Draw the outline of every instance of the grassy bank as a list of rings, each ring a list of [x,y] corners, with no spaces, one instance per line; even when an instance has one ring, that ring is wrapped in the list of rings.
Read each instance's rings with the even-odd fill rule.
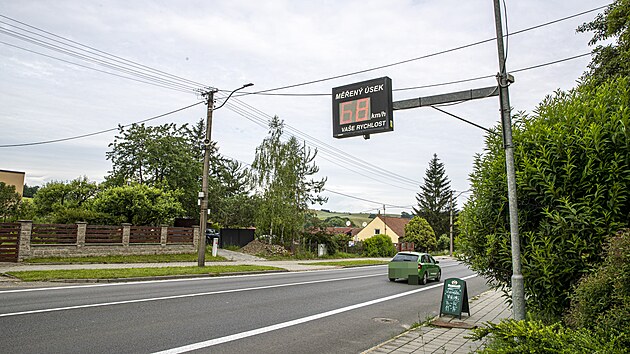
[[[167,254],[145,255],[127,255],[105,256],[92,256],[70,257],[51,257],[27,259],[23,263],[42,264],[83,264],[98,263],[105,264],[128,263],[157,263],[180,262],[197,262],[198,258],[197,253],[190,253],[186,254]],[[227,261],[227,259],[221,256],[213,257],[210,249],[206,254],[205,260],[208,262],[218,262]]]
[[[233,273],[266,271],[277,270],[284,270],[281,268],[266,266],[242,265],[222,265],[216,266],[196,267],[197,266],[184,267],[135,268],[105,269],[88,269],[66,270],[28,271],[23,271],[7,272],[6,274],[24,281],[41,281],[64,280],[93,279],[106,279],[131,278],[182,275],[192,275],[207,274],[216,276]]]
[[[352,267],[372,265],[380,265],[387,264],[389,261],[370,260],[366,259],[367,260],[360,260],[338,261],[325,261],[321,262],[303,263],[298,263],[304,265],[316,265],[331,266]]]

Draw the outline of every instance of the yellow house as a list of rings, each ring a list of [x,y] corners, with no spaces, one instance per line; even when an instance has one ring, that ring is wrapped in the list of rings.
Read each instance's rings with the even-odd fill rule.
[[[25,173],[21,172],[5,170],[0,170],[0,182],[4,182],[7,185],[11,185],[15,186],[16,192],[23,196],[24,183]]]
[[[411,220],[406,218],[383,216],[379,214],[355,236],[355,241],[362,241],[375,235],[380,234],[386,234],[391,238],[393,243],[399,243],[404,236],[404,231],[405,225]]]

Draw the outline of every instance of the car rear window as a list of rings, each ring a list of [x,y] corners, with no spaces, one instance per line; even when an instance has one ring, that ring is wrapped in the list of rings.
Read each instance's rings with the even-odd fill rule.
[[[395,257],[391,260],[394,262],[404,262],[402,261],[411,262],[417,262],[418,258],[418,256],[417,255],[398,253],[400,254],[395,255]]]

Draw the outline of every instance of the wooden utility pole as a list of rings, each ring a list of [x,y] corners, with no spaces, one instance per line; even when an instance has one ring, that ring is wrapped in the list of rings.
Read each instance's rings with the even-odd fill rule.
[[[205,264],[206,234],[208,211],[208,185],[209,163],[211,144],[211,138],[212,120],[214,100],[214,93],[218,91],[216,89],[212,89],[202,94],[206,98],[207,108],[207,117],[205,137],[203,141],[204,151],[202,178],[202,190],[199,196],[201,200],[200,207],[200,237],[198,245],[198,266],[202,268]]]

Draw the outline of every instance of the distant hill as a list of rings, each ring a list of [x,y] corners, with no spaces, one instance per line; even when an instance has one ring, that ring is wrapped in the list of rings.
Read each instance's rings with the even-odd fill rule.
[[[316,215],[317,218],[321,220],[325,220],[332,217],[348,218],[351,221],[358,227],[362,227],[363,222],[369,223],[372,219],[369,213],[360,213],[338,212],[333,212],[318,210],[312,210]]]
[[[321,210],[310,210],[315,213],[317,218],[321,220],[325,220],[332,217],[348,218],[351,221],[358,227],[362,227],[362,222],[370,223],[376,215],[375,213],[371,214],[367,213],[360,213],[338,212],[333,212]],[[387,216],[400,217],[400,214],[387,214]],[[372,216],[372,218],[369,217]]]

